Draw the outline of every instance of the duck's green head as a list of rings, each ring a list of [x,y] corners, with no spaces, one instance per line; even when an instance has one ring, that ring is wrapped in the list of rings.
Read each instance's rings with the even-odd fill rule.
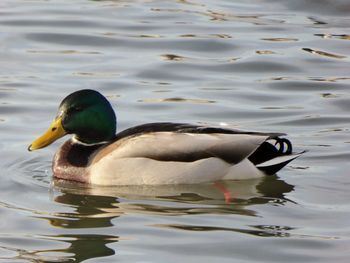
[[[45,134],[35,140],[28,148],[31,151],[45,147],[67,134],[74,134],[76,139],[81,142],[87,144],[94,144],[111,140],[115,137],[116,127],[116,116],[110,104],[106,98],[97,91],[85,89],[83,90],[77,91],[67,96],[60,104],[57,116]]]

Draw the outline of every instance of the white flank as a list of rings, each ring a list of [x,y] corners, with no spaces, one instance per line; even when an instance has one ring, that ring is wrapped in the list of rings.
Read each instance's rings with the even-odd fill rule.
[[[242,155],[243,160],[250,155],[259,145],[268,138],[264,136],[241,135],[221,134],[192,134],[180,133],[160,132],[158,133],[147,134],[120,141],[106,148],[99,154],[95,157],[96,161],[91,166],[89,170],[92,184],[105,185],[148,185],[171,184],[191,184],[209,182],[224,179],[248,179],[261,177],[264,174],[256,168],[249,160],[245,160],[235,165],[230,164],[217,157],[212,157],[191,162],[165,161],[159,161],[151,156],[176,155],[183,154],[187,152],[210,151],[230,150],[233,154]]]
[[[245,160],[236,165],[231,165],[218,158],[213,158],[204,159],[193,162],[168,162],[158,161],[146,158],[121,158],[116,160],[108,156],[105,161],[92,166],[90,171],[92,184],[101,185],[144,185],[177,184],[192,184],[210,182],[225,179],[250,179],[263,177],[264,173],[257,169],[249,160]]]
[[[146,158],[125,158],[115,159],[108,155],[103,162],[100,162],[92,166],[90,171],[92,184],[107,185],[148,185],[171,184],[188,184],[208,182],[217,180],[221,178],[226,174],[230,167],[229,164],[217,158],[212,158],[204,159],[193,162],[168,162],[158,161]]]
[[[246,159],[235,165],[231,166],[231,167],[228,172],[224,177],[223,179],[234,179],[238,180],[247,179],[260,178],[266,175],[265,173],[258,169],[257,168],[250,160]]]

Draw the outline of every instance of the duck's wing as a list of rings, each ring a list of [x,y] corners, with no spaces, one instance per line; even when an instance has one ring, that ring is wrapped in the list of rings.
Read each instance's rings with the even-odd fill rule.
[[[150,129],[147,130],[136,127],[132,130],[128,131],[129,136],[124,136],[100,151],[94,158],[94,163],[106,156],[113,156],[113,158],[135,158],[139,157],[152,159],[162,161],[192,162],[199,160],[213,157],[218,158],[228,163],[235,164],[250,156],[262,144],[270,137],[268,135],[252,134],[217,133],[192,132],[195,131],[200,131],[199,126],[187,127],[171,126],[170,124],[167,126],[142,126]],[[165,127],[169,128],[179,127],[175,131],[159,130]],[[154,131],[154,127],[158,128],[159,131]]]
[[[162,123],[150,123],[133,127],[125,130],[117,134],[115,142],[110,145],[99,154],[100,159],[109,152],[115,151],[121,156],[141,156],[153,159],[167,161],[176,161],[189,162],[211,157],[219,158],[229,163],[235,164],[247,158],[261,170],[271,175],[276,172],[292,160],[301,154],[292,154],[292,145],[288,139],[279,137],[287,134],[281,133],[269,133],[245,131],[218,127],[212,127],[180,123],[160,122]],[[275,158],[285,156],[285,158]],[[272,164],[273,159],[276,163]],[[274,169],[270,169],[273,165]]]
[[[276,138],[280,136],[287,135],[283,133],[271,133],[255,132],[219,127],[210,127],[202,125],[195,125],[183,123],[159,122],[157,123],[149,123],[132,127],[125,130],[121,132],[116,135],[116,140],[131,136],[135,136],[148,133],[157,132],[166,132],[183,133],[206,134],[210,134],[214,133],[219,134],[241,134],[252,135],[267,136],[271,139]]]

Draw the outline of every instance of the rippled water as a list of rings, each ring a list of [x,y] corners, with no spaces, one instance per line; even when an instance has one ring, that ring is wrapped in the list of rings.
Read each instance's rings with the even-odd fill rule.
[[[250,1],[206,0],[70,1],[2,0],[0,4],[0,156],[1,160],[0,209],[0,262],[297,262],[348,262],[350,242],[350,195],[348,190],[350,183],[350,116],[350,34],[349,3],[345,0]],[[88,188],[61,182],[51,182],[51,158],[61,141],[44,150],[32,153],[26,151],[28,144],[48,126],[61,99],[71,92],[83,88],[96,89],[108,96],[118,113],[119,130],[138,124],[153,121],[174,121],[228,125],[233,127],[250,130],[287,132],[297,150],[310,150],[275,176],[251,181],[224,183],[231,193],[230,201],[219,192],[222,185],[201,185],[193,186]]]

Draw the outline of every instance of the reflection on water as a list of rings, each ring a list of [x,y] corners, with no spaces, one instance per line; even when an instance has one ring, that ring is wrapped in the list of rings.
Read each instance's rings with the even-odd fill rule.
[[[5,262],[204,262],[208,261],[237,262],[347,262],[350,255],[348,250],[349,236],[349,129],[350,117],[349,35],[348,0],[245,1],[169,0],[109,1],[48,1],[2,0],[0,4],[1,49],[0,76],[0,215],[0,261]],[[88,187],[56,181],[51,188],[51,159],[61,141],[39,152],[29,154],[26,150],[28,143],[47,126],[47,120],[52,119],[62,98],[75,90],[83,88],[97,89],[107,96],[118,113],[118,131],[137,124],[158,121],[191,122],[226,126],[246,130],[286,132],[297,150],[310,150],[274,177],[244,182],[235,181],[195,186],[133,187]]]
[[[44,212],[45,205],[34,212],[33,218],[47,221],[53,228],[54,232],[32,235],[25,237],[3,236],[0,240],[8,244],[0,248],[15,255],[0,257],[0,259],[14,259],[31,260],[35,262],[80,262],[90,259],[118,255],[118,247],[124,243],[128,243],[136,238],[133,229],[143,232],[147,229],[152,232],[164,229],[174,229],[206,232],[219,231],[224,231],[263,237],[281,236],[288,237],[293,228],[285,226],[252,225],[241,227],[227,227],[208,224],[194,225],[197,216],[214,217],[225,215],[234,215],[246,217],[260,217],[254,207],[258,205],[268,204],[280,206],[290,202],[285,195],[293,191],[294,187],[275,176],[257,180],[220,182],[220,188],[217,187],[217,183],[200,185],[166,186],[89,187],[59,180],[55,180],[51,200],[58,206],[50,212]],[[183,218],[184,222],[175,224],[164,224],[168,219],[176,217]],[[232,198],[228,201],[222,191],[223,188],[231,193]],[[34,244],[41,249],[31,247],[21,248],[22,243]],[[149,245],[159,243],[156,238]],[[158,217],[160,221],[153,221],[152,217]],[[146,247],[148,242],[142,241]]]
[[[233,197],[228,204],[223,193],[213,184],[173,186],[134,186],[112,187],[87,187],[83,185],[79,187],[75,184],[55,179],[55,188],[57,196],[53,197],[55,202],[74,209],[70,212],[58,212],[49,217],[39,217],[48,220],[52,226],[64,229],[91,229],[117,227],[115,235],[72,234],[51,236],[46,238],[69,243],[68,248],[41,251],[37,251],[31,254],[38,256],[43,253],[47,255],[55,255],[59,252],[64,254],[58,261],[63,262],[73,260],[77,263],[87,259],[112,255],[119,252],[111,249],[106,245],[114,242],[123,241],[123,237],[118,236],[118,219],[123,216],[127,217],[132,214],[167,216],[181,216],[233,214],[248,216],[257,216],[255,211],[249,207],[268,203],[282,205],[286,202],[290,202],[284,195],[293,190],[293,186],[274,176],[256,180],[220,182]],[[168,228],[196,231],[230,231],[263,237],[279,236],[288,237],[290,232],[293,228],[284,226],[250,226],[251,229],[230,228],[210,226],[176,225],[153,224],[149,227]],[[154,201],[157,205],[149,202]]]
[[[339,35],[335,34],[315,34],[315,36],[320,36],[320,37],[328,39],[329,38],[336,38],[346,40],[350,40],[350,35],[343,34]]]
[[[102,187],[91,187],[81,184],[77,188],[77,184],[67,181],[54,179],[54,186],[59,192],[63,194],[54,198],[56,202],[73,205],[78,209],[82,206],[82,211],[78,210],[79,214],[94,214],[94,209],[103,210],[103,211],[117,207],[123,206],[123,203],[118,202],[118,198],[124,198],[138,200],[161,200],[165,201],[170,200],[182,203],[212,205],[216,205],[223,206],[228,209],[242,205],[242,211],[245,206],[253,204],[263,204],[268,202],[272,202],[282,204],[287,201],[285,194],[292,191],[294,187],[275,176],[268,176],[268,177],[251,180],[235,181],[226,181],[206,184],[194,185],[186,185],[140,186],[124,186]],[[225,192],[229,192],[231,197],[230,200],[225,199]],[[132,205],[137,205],[133,201]],[[95,207],[98,203],[99,208]]]
[[[63,204],[71,206],[69,207],[74,207],[74,212],[67,213],[67,212],[54,214],[58,217],[51,218],[47,218],[53,226],[61,227],[66,228],[85,228],[108,227],[112,226],[111,220],[115,217],[120,216],[120,211],[117,211],[115,208],[116,198],[112,197],[104,196],[97,196],[70,194],[64,194],[54,198],[54,201]],[[114,213],[113,210],[116,210]]]
[[[290,235],[289,231],[293,230],[294,229],[290,227],[280,226],[249,226],[254,229],[241,229],[229,228],[221,227],[199,226],[195,226],[173,225],[157,225],[160,227],[172,228],[177,229],[189,231],[230,231],[245,234],[252,235],[260,237],[289,237]]]
[[[118,241],[118,237],[105,235],[94,235],[83,234],[79,235],[44,236],[40,238],[43,240],[50,241],[60,241],[69,245],[67,248],[57,249],[29,250],[18,248],[0,246],[1,250],[14,252],[15,256],[11,255],[11,257],[4,256],[0,256],[0,260],[23,260],[31,262],[82,262],[89,259],[104,257],[114,255],[115,251],[109,248],[105,245]],[[19,240],[22,242],[31,242],[35,241],[35,236],[27,240]]]
[[[72,235],[56,236],[51,238],[59,240],[67,240],[64,242],[69,243],[69,247],[65,249],[57,250],[49,251],[51,250],[43,251],[46,254],[53,252],[55,254],[58,252],[68,254],[67,256],[59,257],[58,260],[60,262],[82,262],[89,259],[104,257],[114,255],[115,251],[107,246],[108,244],[113,243],[118,241],[118,237],[111,235],[88,235],[82,234],[80,235]]]
[[[329,57],[333,58],[342,59],[347,57],[345,56],[339,55],[330,53],[328,52],[317,50],[312,49],[308,48],[303,48],[303,50],[312,54],[317,54],[317,55]]]

